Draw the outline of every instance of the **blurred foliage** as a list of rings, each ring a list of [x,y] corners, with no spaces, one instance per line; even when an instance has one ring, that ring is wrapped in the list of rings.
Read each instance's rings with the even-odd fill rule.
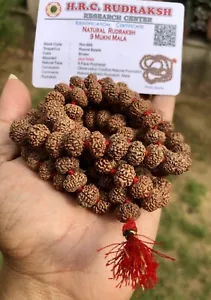
[[[5,0],[0,0],[0,38],[0,53],[9,45],[14,45],[17,41],[18,38],[22,31],[21,27],[14,20],[11,16],[11,10],[16,8],[23,4],[23,0],[9,0],[11,1]]]

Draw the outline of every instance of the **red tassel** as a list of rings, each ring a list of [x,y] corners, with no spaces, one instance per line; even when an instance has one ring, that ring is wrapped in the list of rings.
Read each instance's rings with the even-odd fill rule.
[[[123,285],[132,287],[132,289],[136,289],[139,285],[143,289],[147,289],[154,288],[157,283],[157,277],[156,272],[159,265],[156,261],[153,254],[156,254],[167,259],[174,260],[174,259],[156,251],[146,245],[147,243],[153,245],[157,243],[149,239],[146,241],[141,241],[138,237],[136,224],[134,220],[130,219],[123,226],[122,230],[125,237],[127,241],[125,242],[112,244],[98,250],[99,251],[109,247],[112,247],[110,251],[105,254],[105,259],[111,254],[115,256],[107,262],[106,266],[112,266],[111,270],[113,275],[110,279],[114,279],[119,281],[117,287],[121,288]]]

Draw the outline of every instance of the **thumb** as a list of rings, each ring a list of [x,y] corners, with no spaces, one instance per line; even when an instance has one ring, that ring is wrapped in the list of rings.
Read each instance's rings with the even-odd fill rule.
[[[0,98],[0,120],[3,120],[10,123],[15,120],[19,118],[27,113],[31,106],[31,102],[29,92],[25,85],[15,76],[14,75],[10,75],[9,79],[8,79],[2,92],[2,94]]]
[[[14,75],[10,75],[10,76],[5,85],[2,92],[0,99],[0,133],[1,131],[0,138],[0,164],[6,161],[13,159],[17,153],[17,146],[13,143],[9,137],[9,132],[11,123],[15,120],[18,119],[27,113],[31,107],[31,102],[29,92],[25,85]]]

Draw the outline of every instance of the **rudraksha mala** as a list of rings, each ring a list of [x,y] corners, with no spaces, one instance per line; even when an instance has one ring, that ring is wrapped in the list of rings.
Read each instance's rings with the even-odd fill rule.
[[[10,127],[10,138],[21,147],[21,155],[26,162],[29,168],[38,173],[41,179],[51,181],[54,188],[59,191],[74,194],[79,205],[99,215],[115,211],[116,218],[123,223],[123,235],[126,239],[124,243],[111,245],[112,249],[105,256],[114,255],[106,264],[112,266],[113,278],[119,281],[118,286],[129,285],[134,289],[138,286],[146,289],[155,287],[157,281],[156,272],[158,265],[153,255],[154,253],[166,258],[170,258],[150,248],[147,244],[153,244],[152,240],[140,241],[135,222],[141,215],[141,208],[151,212],[168,204],[170,200],[171,183],[167,180],[167,175],[179,175],[189,170],[191,166],[191,151],[189,145],[185,143],[183,135],[175,131],[172,123],[163,121],[160,112],[153,109],[151,101],[130,90],[125,83],[116,83],[109,77],[98,80],[94,73],[83,79],[77,76],[71,77],[69,85],[62,83],[56,85],[53,91],[47,94],[44,101],[40,103],[36,109],[32,109],[26,116],[16,121]]]

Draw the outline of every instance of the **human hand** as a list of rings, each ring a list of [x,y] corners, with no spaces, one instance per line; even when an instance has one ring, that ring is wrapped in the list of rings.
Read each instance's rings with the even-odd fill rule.
[[[97,253],[96,250],[111,243],[124,241],[121,231],[121,224],[110,216],[98,216],[78,206],[71,196],[57,192],[47,183],[39,179],[37,175],[27,168],[24,161],[18,156],[18,150],[9,137],[9,129],[12,121],[26,114],[30,108],[31,104],[29,93],[24,84],[17,79],[9,79],[4,88],[0,101],[0,247],[4,256],[4,264],[1,272],[0,285],[1,289],[0,300],[10,299],[21,300],[27,299],[86,300],[105,299],[128,300],[132,293],[130,288],[123,287],[119,289],[115,288],[116,282],[108,279],[111,271],[106,267],[103,253]],[[156,237],[160,214],[160,210],[150,213],[142,210],[142,215],[137,222],[139,233],[147,236],[152,239]]]

